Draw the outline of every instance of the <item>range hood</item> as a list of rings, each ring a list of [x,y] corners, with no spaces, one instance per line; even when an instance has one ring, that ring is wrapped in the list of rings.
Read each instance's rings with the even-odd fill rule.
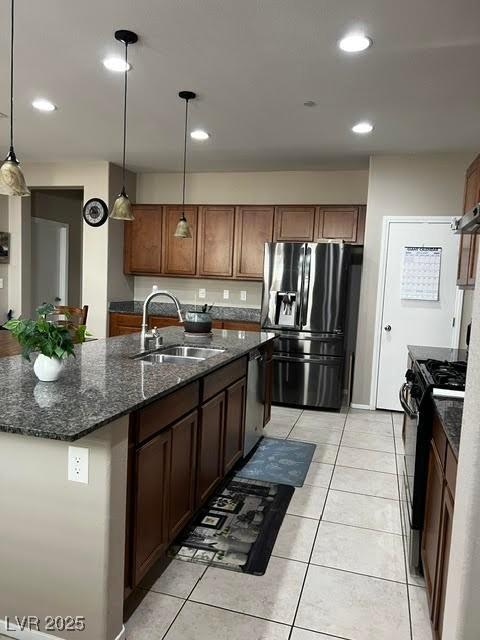
[[[452,224],[452,229],[457,233],[476,234],[474,233],[480,232],[480,203],[478,203],[473,207],[460,218],[456,219]]]

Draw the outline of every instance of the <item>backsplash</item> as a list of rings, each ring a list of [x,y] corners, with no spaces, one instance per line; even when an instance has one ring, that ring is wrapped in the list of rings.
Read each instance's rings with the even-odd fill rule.
[[[143,300],[151,291],[154,284],[160,289],[167,290],[179,298],[180,302],[184,304],[196,304],[200,306],[206,303],[218,306],[260,308],[262,292],[262,283],[258,282],[219,280],[207,279],[153,277],[135,276],[134,281],[134,300]],[[199,297],[199,289],[206,289],[206,295],[204,299]],[[225,290],[229,290],[229,298],[225,300],[223,296]],[[241,291],[246,292],[246,300],[241,299]]]

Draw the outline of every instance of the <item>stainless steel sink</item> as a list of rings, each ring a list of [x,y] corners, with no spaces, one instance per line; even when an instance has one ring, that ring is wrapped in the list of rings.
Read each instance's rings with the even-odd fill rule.
[[[209,358],[224,352],[224,349],[212,348],[208,348],[180,345],[174,345],[159,349],[153,352],[138,354],[132,358],[153,364],[193,364],[201,362]]]
[[[152,364],[182,364],[189,365],[201,362],[205,360],[205,358],[194,357],[188,356],[173,355],[161,353],[155,352],[157,353],[152,353],[146,354],[137,358],[139,360]]]
[[[178,346],[173,346],[167,347],[161,350],[162,354],[185,357],[189,357],[201,359],[207,359],[222,353],[226,350],[224,349],[180,345]]]

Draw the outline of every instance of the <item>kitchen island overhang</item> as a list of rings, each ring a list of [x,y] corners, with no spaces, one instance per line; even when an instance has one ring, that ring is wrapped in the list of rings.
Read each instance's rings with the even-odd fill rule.
[[[39,618],[42,636],[33,629],[28,637],[70,638],[73,634],[58,630],[46,630],[45,621],[49,616],[85,616],[85,631],[73,633],[87,640],[117,640],[124,637],[123,620],[126,501],[130,413],[135,412],[233,362],[274,339],[274,334],[215,331],[210,346],[226,349],[223,353],[192,365],[154,365],[130,359],[140,349],[139,335],[123,336],[77,346],[77,358],[67,364],[64,377],[54,384],[38,383],[29,364],[17,357],[0,359],[0,399],[5,411],[0,421],[0,507],[2,515],[0,526],[0,632],[7,631],[4,620],[8,617],[11,625],[27,616]],[[89,449],[89,484],[80,484],[67,481],[68,446],[72,443]],[[162,331],[165,346],[185,343],[182,329],[171,327]]]

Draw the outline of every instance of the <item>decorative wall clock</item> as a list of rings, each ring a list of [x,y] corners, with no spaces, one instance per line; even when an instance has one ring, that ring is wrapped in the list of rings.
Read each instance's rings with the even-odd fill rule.
[[[98,227],[104,224],[108,217],[108,208],[105,202],[99,198],[92,198],[86,202],[83,208],[83,217],[86,223],[94,227]]]

